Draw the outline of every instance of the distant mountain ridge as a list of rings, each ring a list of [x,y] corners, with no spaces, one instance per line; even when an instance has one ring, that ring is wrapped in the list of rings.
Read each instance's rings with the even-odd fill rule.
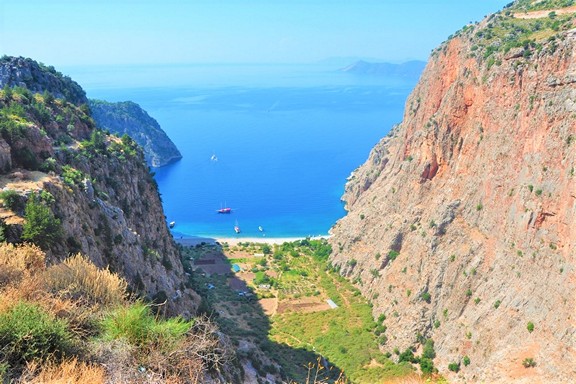
[[[161,128],[157,121],[152,117],[136,103],[129,101],[112,103],[106,101],[90,99],[89,105],[97,125],[101,129],[108,130],[121,136],[125,134],[129,136],[144,149],[144,156],[147,163],[153,167],[159,167],[167,165],[181,159],[182,155],[176,146]]]
[[[360,60],[342,69],[339,71],[361,75],[382,76],[390,76],[413,77],[420,76],[426,65],[426,62],[416,60],[398,64],[388,63],[383,62],[377,63],[373,63],[362,60]]]

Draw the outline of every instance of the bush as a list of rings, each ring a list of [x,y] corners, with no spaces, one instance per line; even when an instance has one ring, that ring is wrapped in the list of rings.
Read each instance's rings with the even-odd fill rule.
[[[522,365],[526,368],[535,367],[536,365],[536,363],[534,359],[532,358],[525,358],[522,363]]]
[[[3,201],[3,205],[7,208],[17,213],[22,211],[25,206],[24,199],[14,190],[5,190],[0,193],[0,197]]]
[[[432,360],[436,357],[436,354],[434,348],[434,341],[431,339],[427,339],[423,348],[422,357],[425,358]]]
[[[458,363],[453,362],[448,365],[448,369],[453,372],[459,372],[460,368],[460,364]]]
[[[191,329],[193,322],[185,320],[179,317],[163,320],[154,317],[149,306],[141,302],[137,302],[129,306],[119,308],[111,313],[102,321],[103,337],[108,340],[124,339],[129,343],[138,347],[148,350],[153,348],[162,351],[170,351],[174,345],[184,339],[185,334]]]
[[[429,303],[430,303],[431,299],[431,297],[430,293],[426,292],[423,292],[421,295],[421,299],[426,302]]]
[[[527,327],[527,329],[531,334],[534,330],[534,323],[532,322],[528,322]]]
[[[388,260],[393,261],[398,257],[399,253],[398,251],[394,250],[390,250],[387,256]]]
[[[36,305],[24,302],[20,302],[4,313],[0,314],[0,343],[3,347],[0,353],[0,360],[8,364],[12,367],[21,365],[34,359],[45,360],[49,358],[61,359],[72,347],[71,337],[69,333],[65,322],[55,319]]]
[[[83,255],[77,254],[67,259],[63,262],[49,268],[46,272],[45,279],[49,288],[55,291],[62,291],[72,297],[81,297],[91,303],[106,305],[115,305],[120,304],[124,301],[126,294],[127,284],[123,279],[107,270],[103,270],[98,268]]]
[[[468,356],[464,356],[463,358],[463,362],[464,366],[468,366],[470,363],[470,358]]]
[[[420,366],[421,370],[424,375],[429,375],[433,373],[434,373],[434,365],[432,360],[427,358],[421,358],[420,361]]]
[[[61,240],[63,235],[63,232],[60,220],[56,218],[50,209],[42,203],[36,194],[31,194],[25,208],[25,214],[24,216],[26,221],[23,226],[22,239],[31,241],[42,248],[47,248]]]
[[[0,245],[0,264],[3,268],[0,268],[0,287],[9,284],[18,284],[26,274],[30,274],[44,269],[45,265],[45,254],[38,248],[31,245],[24,245],[16,246],[12,244],[5,243]]]

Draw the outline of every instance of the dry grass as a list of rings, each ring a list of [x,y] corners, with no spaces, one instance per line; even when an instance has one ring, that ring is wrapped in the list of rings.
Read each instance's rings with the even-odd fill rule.
[[[120,304],[125,302],[126,297],[127,283],[117,275],[107,270],[103,270],[98,268],[83,255],[77,254],[67,259],[63,262],[47,269],[44,276],[47,285],[51,291],[62,293],[69,298],[78,300],[82,299],[93,305],[100,305],[106,307]]]
[[[22,245],[16,245],[5,243],[0,244],[0,288],[10,284],[12,285],[27,277],[45,269],[45,254],[36,246],[28,244]]]
[[[33,384],[101,384],[106,383],[106,373],[103,367],[78,361],[76,358],[59,363],[41,364],[34,362],[28,364],[24,373],[18,382],[24,383]]]

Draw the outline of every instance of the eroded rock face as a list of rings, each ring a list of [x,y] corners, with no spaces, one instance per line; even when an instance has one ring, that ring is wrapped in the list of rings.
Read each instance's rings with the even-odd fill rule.
[[[344,197],[349,213],[333,227],[331,262],[345,275],[358,281],[362,293],[373,300],[375,317],[385,312],[388,341],[385,351],[416,346],[418,335],[434,339],[437,356],[435,364],[451,381],[514,382],[568,382],[575,377],[576,349],[575,244],[576,240],[576,81],[576,37],[570,30],[560,33],[554,41],[543,41],[541,47],[527,55],[509,53],[500,57],[499,65],[487,65],[486,61],[473,57],[472,34],[451,39],[431,59],[419,83],[407,101],[403,122],[375,147],[366,163],[356,170],[348,181]],[[460,362],[468,355],[471,363],[456,375],[447,370],[449,362]],[[533,368],[523,368],[522,360],[533,357],[537,365]],[[533,333],[526,330],[529,322],[535,324]],[[486,20],[473,33],[486,27]]]

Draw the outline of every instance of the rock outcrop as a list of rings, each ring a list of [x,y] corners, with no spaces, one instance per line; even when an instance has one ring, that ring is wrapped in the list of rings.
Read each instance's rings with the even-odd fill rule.
[[[417,348],[424,338],[434,339],[437,368],[453,382],[571,382],[576,376],[576,298],[572,293],[576,288],[576,150],[576,33],[573,13],[558,13],[545,6],[555,2],[519,2],[475,25],[465,27],[434,52],[420,81],[407,101],[403,122],[373,149],[366,163],[351,174],[344,193],[348,214],[333,227],[331,240],[334,250],[331,261],[342,274],[357,282],[363,294],[372,299],[375,315],[386,314],[387,338],[386,350]],[[533,6],[545,16],[529,18]]]
[[[27,218],[23,210],[9,207],[5,201],[0,213],[2,234],[10,241],[32,239],[47,252],[48,260],[54,262],[68,255],[80,252],[86,255],[99,267],[106,267],[122,275],[130,284],[132,290],[160,303],[166,302],[167,313],[194,314],[200,302],[198,295],[188,287],[188,280],[181,263],[179,251],[168,230],[156,184],[144,162],[142,151],[132,139],[107,135],[96,128],[86,104],[81,102],[80,92],[72,80],[59,83],[60,76],[29,59],[3,58],[0,65],[1,79],[13,79],[0,92],[0,186],[5,190],[12,190],[25,197],[35,194],[42,205],[47,206],[61,225],[62,231],[42,237],[26,232]],[[45,228],[42,220],[37,220],[38,232]]]
[[[153,167],[160,167],[174,162],[179,160],[183,157],[176,146],[161,128],[157,121],[151,117],[137,104],[133,102],[120,102],[114,103],[98,100],[90,100],[89,105],[94,119],[98,127],[102,129],[107,130],[120,136],[127,134],[139,144],[144,150],[144,155],[147,163]]]
[[[0,59],[0,88],[5,86],[14,87],[23,87],[37,93],[49,92],[57,98],[63,98],[76,105],[86,104],[88,101],[85,93],[80,85],[61,73],[55,70],[54,66],[47,66],[28,58],[5,56]]]

